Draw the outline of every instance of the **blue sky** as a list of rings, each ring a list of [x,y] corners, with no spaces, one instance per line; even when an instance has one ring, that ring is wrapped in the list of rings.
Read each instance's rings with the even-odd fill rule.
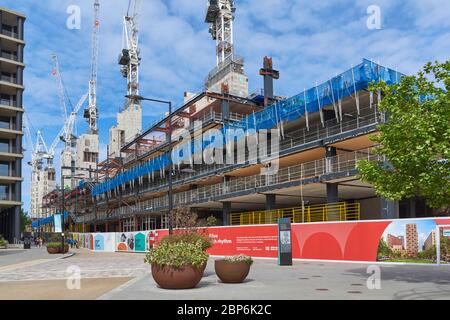
[[[318,1],[290,0],[236,0],[235,43],[237,53],[246,59],[245,67],[251,92],[263,86],[258,72],[264,55],[272,55],[275,68],[280,69],[281,77],[276,83],[275,88],[277,95],[291,96],[357,64],[365,57],[407,74],[415,73],[427,61],[448,59],[450,51],[450,0],[322,0]],[[87,91],[90,68],[90,49],[93,0],[1,0],[1,5],[27,14],[26,37],[25,107],[35,129],[43,131],[47,144],[51,143],[62,125],[55,79],[51,75],[51,53],[58,53],[65,83],[73,104]],[[141,19],[141,94],[181,102],[184,91],[197,91],[202,87],[205,76],[215,65],[215,48],[204,20],[206,0],[142,0]],[[101,14],[98,103],[100,111],[100,131],[103,157],[105,155],[109,127],[115,124],[115,114],[122,105],[126,87],[117,64],[117,58],[122,46],[122,17],[127,10],[128,0],[101,0]],[[373,3],[381,8],[382,27],[379,31],[367,29],[367,7]],[[80,5],[82,22],[80,30],[69,30],[66,26],[68,5]],[[144,109],[144,126],[163,114],[164,106],[145,104]],[[29,208],[29,167],[24,167],[23,197],[25,208]],[[78,133],[83,133],[87,127],[80,115],[78,122]]]

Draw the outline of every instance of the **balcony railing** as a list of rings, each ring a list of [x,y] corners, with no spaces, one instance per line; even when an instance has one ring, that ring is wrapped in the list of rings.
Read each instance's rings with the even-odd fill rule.
[[[2,28],[1,29],[1,34],[6,35],[6,36],[14,38],[19,39],[19,34],[16,32]]]
[[[17,154],[21,154],[23,153],[21,148],[14,147],[10,146],[0,145],[0,153],[6,153]]]
[[[0,193],[0,201],[18,201],[15,194],[13,193]]]
[[[362,159],[384,161],[385,158],[371,153],[371,148],[342,154],[333,157],[321,159],[294,166],[283,168],[278,171],[275,175],[257,175],[239,178],[226,182],[203,187],[196,189],[174,194],[174,202],[175,206],[212,201],[219,197],[232,196],[233,193],[250,191],[255,192],[257,188],[268,187],[277,187],[284,183],[293,182],[300,182],[306,179],[319,178],[333,174],[353,174],[357,167],[357,162]],[[116,209],[112,212],[112,216],[117,217],[164,209],[168,207],[168,196],[165,196],[145,201],[132,206],[121,207]]]
[[[4,105],[12,107],[17,107],[17,102],[13,100],[5,99],[0,99],[0,105]]]
[[[11,60],[18,61],[18,56],[15,54],[10,53],[2,51],[0,55],[3,58]]]
[[[367,127],[384,121],[384,117],[382,113],[377,112],[376,105],[372,109],[368,108],[362,109],[361,112],[364,116],[349,118],[339,123],[335,119],[327,121],[324,128],[321,124],[312,127],[308,130],[304,129],[292,132],[280,143],[280,153],[288,153],[291,149],[310,143],[333,137],[354,130]],[[210,173],[216,173],[223,170],[224,171],[229,169],[234,165],[224,164],[215,164],[213,165],[196,165],[194,171],[189,173],[185,172],[178,174],[173,181],[174,185],[185,183],[194,180],[200,176],[206,175]],[[144,186],[139,187],[139,193],[143,193],[167,188],[168,182],[166,178],[162,178],[150,182]],[[125,191],[121,191],[123,196],[131,195],[137,193],[136,189],[129,188]],[[107,199],[105,196],[99,198],[99,203]],[[249,157],[248,151],[246,151],[246,157]]]
[[[15,76],[10,76],[0,75],[0,81],[8,82],[13,84],[17,84],[17,77]]]

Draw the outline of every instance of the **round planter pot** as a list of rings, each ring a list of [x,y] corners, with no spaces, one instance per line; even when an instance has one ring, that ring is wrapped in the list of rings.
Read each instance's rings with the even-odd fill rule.
[[[195,288],[202,278],[206,265],[201,267],[195,267],[191,265],[188,265],[180,269],[174,269],[170,267],[159,267],[158,265],[152,264],[151,269],[153,278],[158,285],[164,289],[190,289]]]
[[[69,249],[69,246],[67,245],[66,244],[63,250],[60,248],[59,249],[59,253],[64,254],[68,253]]]
[[[50,254],[58,254],[60,250],[60,248],[54,247],[51,248],[47,247],[47,252]]]
[[[250,265],[244,262],[231,262],[219,260],[215,260],[215,271],[220,280],[224,283],[241,283],[245,280],[249,273],[250,269]]]

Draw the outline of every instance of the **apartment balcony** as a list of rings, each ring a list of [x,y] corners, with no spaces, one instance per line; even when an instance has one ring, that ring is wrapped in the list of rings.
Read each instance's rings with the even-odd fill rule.
[[[20,206],[22,203],[14,193],[0,193],[0,208],[4,209],[9,208],[16,206]]]
[[[0,138],[3,139],[15,139],[17,135],[23,135],[23,132],[17,127],[15,123],[9,123],[1,122],[0,120]]]
[[[16,147],[1,145],[0,143],[0,161],[13,161],[17,159],[18,158],[22,158],[24,157],[22,149]]]
[[[23,179],[19,173],[15,170],[9,170],[9,171],[5,169],[6,170],[0,170],[0,183],[12,183],[19,182],[23,181]]]
[[[16,32],[3,28],[1,30],[1,34],[11,38],[19,39],[20,41],[19,37],[19,34]]]
[[[26,43],[20,37],[19,33],[17,31],[17,27],[6,24],[1,24],[0,27],[0,38],[11,41],[17,42],[22,44]]]

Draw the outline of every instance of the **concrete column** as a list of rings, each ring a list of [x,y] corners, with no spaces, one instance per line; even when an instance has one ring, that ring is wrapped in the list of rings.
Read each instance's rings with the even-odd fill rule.
[[[416,199],[417,198],[413,197],[408,200],[409,215],[411,218],[415,218],[417,217],[416,208]]]
[[[228,120],[230,116],[230,106],[229,101],[226,100],[222,100],[221,103],[221,109],[222,117],[222,121]]]
[[[265,195],[266,199],[266,210],[268,211],[277,209],[276,208],[276,195],[274,194],[267,194]]]
[[[334,166],[335,158],[334,158],[337,154],[337,149],[334,147],[326,147],[326,172],[329,173],[333,173],[334,171],[333,164]],[[339,201],[338,194],[338,184],[328,183],[326,184],[327,198],[327,203],[334,203]]]
[[[23,34],[24,26],[24,19],[22,17],[18,17],[18,22],[17,20],[18,24],[18,36],[20,40],[24,40],[24,32]]]
[[[230,221],[231,207],[231,202],[223,202],[223,210],[222,214],[223,220],[223,225],[226,226],[230,225]]]
[[[338,191],[338,184],[336,183],[328,183],[326,184],[327,196],[327,203],[334,203],[339,202]]]

